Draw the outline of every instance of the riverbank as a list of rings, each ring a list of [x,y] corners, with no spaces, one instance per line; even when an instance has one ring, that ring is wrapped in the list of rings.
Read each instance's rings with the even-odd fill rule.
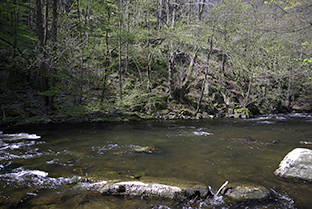
[[[267,106],[259,106],[249,105],[246,107],[225,105],[224,101],[212,103],[213,102],[202,102],[201,108],[198,109],[195,100],[189,100],[184,103],[161,96],[155,101],[149,101],[143,104],[132,101],[131,106],[127,103],[123,102],[96,99],[92,100],[86,100],[80,104],[74,105],[69,101],[65,103],[56,103],[53,108],[49,110],[43,103],[42,96],[34,89],[26,88],[13,91],[7,91],[0,100],[1,103],[0,126],[10,126],[26,124],[70,123],[93,122],[122,122],[148,120],[170,120],[191,119],[232,118],[248,118],[257,116],[263,114],[270,114],[298,112],[311,112],[310,104],[307,101],[303,103],[294,105],[289,109],[280,104],[271,107]]]
[[[154,120],[192,120],[203,119],[226,118],[252,118],[261,115],[261,113],[254,113],[247,108],[227,109],[223,108],[213,112],[203,112],[201,111],[197,113],[195,111],[191,106],[182,104],[176,104],[171,106],[171,108],[155,112],[139,112],[135,111],[133,112],[116,108],[112,108],[111,111],[87,111],[82,107],[76,107],[69,111],[60,111],[38,114],[43,111],[38,111],[34,110],[32,115],[23,115],[3,116],[0,121],[0,126],[4,127],[7,126],[23,125],[28,124],[47,124],[51,123],[55,124],[64,123],[72,123],[95,122],[127,122],[131,121]],[[310,112],[298,110],[287,111],[281,108],[279,112],[277,109],[267,113],[267,114],[290,113],[295,113]]]

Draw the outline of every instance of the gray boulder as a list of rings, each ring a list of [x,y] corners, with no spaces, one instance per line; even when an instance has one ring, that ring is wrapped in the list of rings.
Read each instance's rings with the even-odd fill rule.
[[[305,180],[312,180],[312,150],[304,148],[296,148],[287,154],[284,158],[279,165],[279,168],[273,173],[277,176],[287,178],[299,178]]]
[[[105,181],[100,181],[102,182],[91,183],[88,187],[89,190],[97,191],[103,193],[117,194],[122,195],[145,196],[149,196],[167,198],[180,198],[184,199],[193,197],[194,193],[200,197],[204,197],[208,194],[208,190],[206,186],[200,185],[189,187],[184,187],[170,186],[162,184],[154,183],[145,183],[137,181],[133,181],[119,182],[117,183]]]

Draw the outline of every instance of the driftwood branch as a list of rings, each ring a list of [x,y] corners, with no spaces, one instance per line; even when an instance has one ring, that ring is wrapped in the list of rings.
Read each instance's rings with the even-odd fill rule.
[[[227,181],[220,187],[215,195],[213,201],[215,198],[220,192],[228,183],[228,181]]]
[[[218,190],[214,196],[214,197],[210,202],[210,203],[214,202],[215,199],[221,191],[228,183],[228,181],[226,181]]]

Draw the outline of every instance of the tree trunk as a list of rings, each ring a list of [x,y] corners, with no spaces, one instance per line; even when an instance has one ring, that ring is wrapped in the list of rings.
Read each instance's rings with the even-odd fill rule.
[[[162,0],[159,0],[159,12],[157,21],[158,29],[161,29],[162,25]]]
[[[48,45],[47,44],[47,40],[49,35],[48,32],[49,32],[48,27],[49,10],[49,2],[50,4],[49,0],[46,0],[45,16],[44,21],[45,19],[44,38],[44,46]]]
[[[130,32],[130,28],[129,26],[130,22],[130,18],[129,9],[130,0],[126,0],[126,13],[125,11],[126,19],[126,26],[127,34],[131,33]],[[125,50],[125,55],[126,59],[125,64],[125,72],[127,72],[129,67],[129,43],[128,38],[127,38]]]
[[[175,55],[175,51],[173,49],[173,42],[171,39],[170,43],[170,47],[169,51],[170,51],[168,66],[168,71],[169,89],[170,97],[171,99],[175,99],[174,91],[173,76],[173,68]],[[175,18],[175,5],[174,7],[172,17],[172,21],[171,28],[174,28]],[[167,0],[167,22],[169,26],[169,0]]]
[[[168,65],[168,73],[169,87],[169,91],[170,97],[171,99],[175,99],[174,90],[173,77],[173,73],[174,57],[173,44],[171,40],[170,49],[169,48],[170,52],[170,55]]]
[[[52,37],[53,51],[56,52],[57,48],[57,26],[58,14],[57,10],[58,4],[57,5],[58,0],[53,0],[52,5],[52,16],[53,14],[52,27],[51,29],[52,33]]]
[[[55,79],[56,70],[56,66],[57,46],[57,21],[58,17],[57,8],[58,4],[57,3],[58,0],[53,0],[52,5],[52,17],[53,15],[52,24],[52,29],[51,27],[52,35],[52,40],[53,58],[53,62],[51,68],[51,72],[52,74],[50,87],[53,88],[55,87],[56,80]],[[56,108],[53,106],[55,94],[54,96],[54,94],[49,97],[49,108],[50,110],[54,110]]]
[[[166,23],[169,28],[170,16],[170,6],[169,8],[170,4],[170,0],[167,0],[166,5],[166,16],[167,14]]]
[[[205,73],[203,83],[202,85],[200,97],[198,102],[196,112],[195,111],[194,116],[198,113],[200,108],[203,96],[205,89],[205,87],[207,80],[208,71],[210,62],[210,58],[212,53],[213,43],[213,35],[210,39],[210,47],[209,52],[207,56],[207,66],[205,70]]]
[[[223,77],[224,75],[225,71],[226,57],[227,59],[226,55],[227,57],[226,52],[223,52],[222,55],[222,62],[221,73]]]
[[[105,40],[106,48],[105,65],[104,69],[103,84],[102,91],[101,95],[102,99],[103,100],[105,96],[106,87],[107,71],[106,69],[110,66],[111,59],[110,55],[109,46],[109,27],[107,26],[105,30]],[[111,16],[111,11],[109,10],[107,10],[108,20],[107,18],[107,23],[109,26],[110,22]]]
[[[288,84],[286,98],[285,105],[287,109],[290,109],[291,99],[291,91],[292,81],[291,83],[292,79],[292,68],[289,68],[289,71]]]
[[[182,103],[185,103],[184,99],[185,95],[185,92],[189,85],[190,78],[196,61],[198,50],[199,52],[199,49],[196,45],[195,47],[195,51],[191,59],[191,60],[188,70],[187,74],[181,88],[179,98]]]
[[[121,60],[122,62],[121,57],[121,40],[122,24],[122,14],[121,10],[122,4],[122,0],[120,0],[119,3],[119,29],[118,46],[119,50],[118,55],[118,61],[119,65],[118,69],[119,75],[119,95],[121,101],[122,98],[122,65]]]
[[[17,49],[18,49],[17,45],[18,37],[17,39],[18,23],[18,7],[16,4],[16,0],[13,1],[15,7],[11,13],[11,26],[13,29],[13,42],[4,41],[4,42],[9,43],[13,48],[13,53],[12,57],[14,61],[12,67],[8,70],[9,72],[8,82],[8,86],[14,85],[17,79],[18,79],[17,66],[15,63],[16,63],[17,55]],[[1,40],[3,40],[5,39],[2,39],[0,36]]]
[[[198,21],[200,22],[202,18],[202,15],[204,10],[205,0],[203,0],[203,3],[202,0],[198,0]]]
[[[13,11],[12,17],[13,16],[12,20],[13,32],[14,39],[13,44],[14,46],[13,49],[14,47],[13,52],[13,59],[17,58],[16,57],[17,40],[17,36],[18,22],[18,14],[17,7],[18,9],[17,5],[16,7]],[[16,5],[16,0],[14,0],[14,5]]]
[[[151,91],[151,67],[152,57],[152,53],[150,51],[149,40],[147,40],[148,42],[148,63],[147,76],[148,82],[147,87],[149,94]]]
[[[173,6],[172,18],[172,22],[171,27],[174,28],[175,22],[176,9],[176,5]]]
[[[38,40],[38,45],[40,57],[39,63],[40,62],[39,66],[40,82],[40,87],[42,92],[45,92],[47,89],[46,68],[45,61],[46,61],[45,58],[44,52],[45,54],[44,35],[43,18],[42,11],[42,7],[41,0],[36,0],[36,25]],[[49,102],[48,100],[49,100],[48,96],[44,95],[43,94],[43,98],[45,107],[47,107]]]

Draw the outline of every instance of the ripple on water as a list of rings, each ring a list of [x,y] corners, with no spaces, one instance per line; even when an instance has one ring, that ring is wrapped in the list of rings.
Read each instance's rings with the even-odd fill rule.
[[[4,135],[2,131],[0,131],[0,170],[2,170],[9,166],[12,162],[12,160],[17,159],[30,159],[34,158],[39,157],[45,154],[49,154],[49,153],[41,151],[37,146],[38,145],[46,143],[44,142],[46,141],[36,140],[41,138],[41,137],[35,134],[22,133],[12,134],[5,134]]]
[[[102,146],[104,147],[92,147],[93,151],[98,151],[96,152],[100,155],[102,155],[106,152],[111,150],[120,148],[121,147],[117,144],[108,144],[106,145]]]
[[[166,128],[170,129],[194,129],[197,127],[193,126],[170,126]]]
[[[39,151],[39,148],[35,147],[35,145],[43,144],[46,142],[42,141],[18,141],[4,142],[0,140],[0,162],[5,163],[3,162],[15,159],[28,159],[41,156],[41,155],[48,154],[48,153]]]
[[[133,153],[133,150],[138,149],[145,148],[145,146],[130,144],[128,144],[120,145],[116,143],[117,144],[109,144],[99,147],[92,147],[92,150],[98,154],[100,156],[101,156],[110,151],[114,151],[113,155],[114,154],[118,154]]]
[[[211,133],[203,131],[197,131],[192,133],[196,136],[209,136],[214,134],[212,133]]]
[[[292,113],[288,114],[271,114],[263,115],[258,117],[245,119],[243,120],[251,121],[255,121],[256,123],[269,124],[275,124],[275,123],[280,121],[284,121],[291,118],[306,118],[308,123],[309,122],[312,121],[312,114],[306,113]]]
[[[7,186],[29,187],[52,188],[50,189],[63,185],[67,183],[71,183],[71,179],[69,178],[60,177],[58,178],[54,178],[48,177],[48,173],[44,171],[36,170],[29,170],[22,167],[19,167],[14,169],[10,172],[4,174],[0,174],[0,180],[3,181],[7,182],[7,185],[2,187],[4,188]]]
[[[38,136],[35,134],[21,133],[13,134],[3,134],[2,130],[1,132],[0,130],[0,140],[7,141],[12,141],[24,139],[40,139],[41,137],[42,136]]]

